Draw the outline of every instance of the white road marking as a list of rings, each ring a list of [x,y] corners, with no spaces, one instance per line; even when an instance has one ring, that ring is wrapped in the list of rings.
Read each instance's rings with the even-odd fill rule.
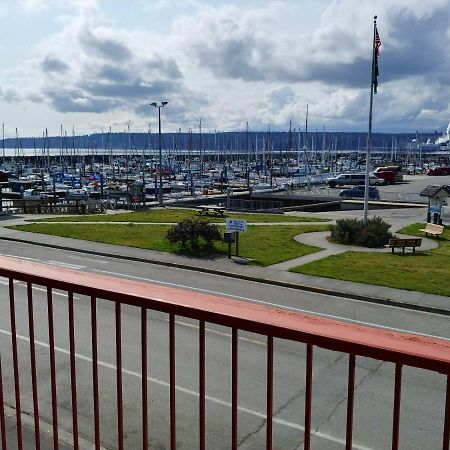
[[[69,263],[51,260],[47,261],[47,263],[53,265],[60,266],[60,267],[72,269],[79,270],[86,268],[86,266],[82,265],[78,265]]]
[[[101,270],[97,269],[93,269],[93,271],[107,274],[117,276],[160,284],[178,288],[187,289],[219,296],[224,296],[235,299],[264,305],[266,306],[280,308],[306,314],[310,314],[335,320],[345,321],[354,324],[372,327],[398,332],[417,335],[425,337],[434,338],[450,341],[450,338],[403,329],[354,319],[340,316],[303,309],[279,304],[226,293],[205,289],[173,283],[124,274]],[[384,305],[378,305],[374,303],[370,305],[378,306],[382,306],[386,308],[391,308],[390,306]]]
[[[15,255],[5,254],[0,253],[0,256],[4,256],[13,258],[26,260],[35,261],[41,262],[42,261],[36,258],[35,258],[20,256]]]
[[[47,288],[40,287],[36,285],[32,285],[33,290],[44,292],[47,292]],[[54,290],[52,290],[52,294],[57,296],[68,297],[67,293],[58,292]],[[0,278],[0,284],[8,286],[9,284],[9,280],[4,278]],[[26,282],[23,282],[18,280],[14,280],[14,284],[21,286],[26,287]],[[75,299],[79,299],[80,298],[76,296],[72,297]]]
[[[327,433],[315,431],[311,431],[312,436],[340,444],[345,445],[346,441],[331,435]],[[301,431],[305,430],[304,426],[293,422],[273,417],[273,423]],[[237,407],[239,411],[255,416],[262,419],[266,419],[266,414],[264,413],[240,406]],[[232,408],[232,404],[220,399],[206,395],[205,399],[211,402],[228,408]],[[199,397],[199,392],[176,385],[176,390],[185,394],[195,397]],[[170,383],[151,377],[147,377],[147,381],[154,383],[170,389]],[[134,371],[122,368],[122,373],[141,379],[143,375]],[[117,366],[98,360],[97,363],[100,366],[117,371]],[[80,360],[91,363],[93,362],[92,358],[76,353],[75,356]],[[373,450],[363,445],[353,442],[352,448],[359,450]],[[70,351],[59,347],[55,346],[55,351],[59,352],[66,355],[70,355]],[[49,344],[41,341],[35,340],[35,344],[45,348],[49,348]],[[29,338],[25,336],[17,334],[16,338],[29,343]],[[6,330],[0,329],[0,333],[11,336],[11,332]]]
[[[4,256],[23,260],[27,260],[32,261],[45,263],[62,267],[67,268],[79,270],[86,268],[87,267],[83,265],[79,265],[63,262],[51,260],[48,261],[40,259],[28,257],[12,255],[8,254],[1,254],[0,252],[0,256]]]

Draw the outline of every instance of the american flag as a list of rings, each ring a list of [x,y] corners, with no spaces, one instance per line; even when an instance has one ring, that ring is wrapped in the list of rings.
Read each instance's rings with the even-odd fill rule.
[[[375,94],[377,93],[378,79],[379,70],[378,68],[379,50],[381,46],[381,40],[377,29],[375,26],[375,34],[374,51],[373,72],[372,80],[373,88]]]
[[[379,49],[381,46],[381,40],[379,36],[379,34],[377,28],[375,30],[375,47],[376,57],[378,60],[379,53]]]

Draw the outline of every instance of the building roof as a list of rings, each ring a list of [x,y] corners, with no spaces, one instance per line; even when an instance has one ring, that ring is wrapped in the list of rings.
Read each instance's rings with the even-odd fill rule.
[[[439,196],[441,197],[450,196],[450,186],[448,185],[428,185],[420,194],[420,196],[427,197],[434,197]]]

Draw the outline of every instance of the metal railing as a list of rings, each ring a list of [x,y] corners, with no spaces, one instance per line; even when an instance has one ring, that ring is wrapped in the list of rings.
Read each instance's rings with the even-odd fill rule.
[[[3,306],[9,303],[11,348],[13,391],[13,408],[16,422],[17,448],[23,448],[22,409],[24,370],[28,365],[31,373],[30,414],[34,421],[35,447],[40,449],[40,398],[38,394],[38,376],[42,370],[43,351],[37,351],[37,333],[44,336],[39,326],[43,319],[35,320],[35,315],[47,315],[48,354],[51,407],[50,421],[52,426],[54,448],[58,449],[61,409],[56,392],[64,389],[57,383],[58,374],[65,366],[57,363],[55,352],[55,336],[61,333],[61,328],[68,327],[69,357],[68,379],[70,386],[70,401],[64,405],[64,412],[71,415],[71,431],[74,449],[79,448],[79,410],[88,406],[79,402],[79,374],[77,366],[75,327],[90,331],[91,358],[83,359],[91,363],[92,417],[93,440],[96,450],[101,448],[99,349],[100,334],[97,307],[100,299],[110,305],[111,321],[110,328],[114,328],[115,388],[116,401],[113,409],[117,427],[116,445],[118,449],[129,448],[123,416],[131,414],[140,415],[142,448],[147,449],[152,439],[149,430],[149,409],[154,414],[148,396],[148,310],[168,314],[168,378],[169,442],[172,450],[177,447],[177,425],[188,419],[177,414],[176,353],[176,317],[193,319],[198,326],[197,344],[198,392],[195,396],[198,400],[198,449],[205,449],[208,424],[206,412],[207,388],[206,323],[224,326],[231,331],[230,373],[231,399],[231,448],[238,449],[238,416],[240,395],[238,373],[240,338],[247,331],[264,337],[266,358],[265,373],[265,413],[259,415],[264,418],[265,448],[274,449],[274,384],[277,380],[274,371],[274,338],[306,344],[306,354],[304,402],[304,425],[297,430],[306,450],[311,448],[313,404],[313,357],[317,347],[348,355],[348,362],[346,408],[346,424],[342,434],[346,449],[352,449],[355,394],[355,375],[357,358],[365,357],[393,363],[395,367],[392,413],[391,449],[399,449],[402,373],[403,366],[410,366],[441,374],[446,385],[446,398],[443,410],[438,411],[442,425],[442,449],[449,450],[450,420],[450,345],[448,341],[360,326],[195,292],[165,287],[158,285],[98,275],[0,256],[0,277],[4,278],[2,300]],[[124,372],[123,361],[129,351],[121,346],[124,329],[122,310],[129,305],[140,311],[134,325],[140,337],[140,405],[124,413]],[[3,341],[0,357],[0,428],[3,450],[7,448],[7,435],[5,423],[5,372],[1,365],[7,355]],[[17,319],[23,320],[26,314],[29,318],[20,325],[28,330],[29,354],[28,364],[19,364]],[[37,285],[45,294],[45,311],[39,310],[33,302],[33,290]],[[55,319],[55,310],[62,303],[67,310],[67,324]],[[80,325],[75,319],[74,304],[84,302],[84,309]],[[26,286],[23,297],[25,307],[18,312],[19,290]],[[108,429],[103,429],[103,436],[112,432]]]

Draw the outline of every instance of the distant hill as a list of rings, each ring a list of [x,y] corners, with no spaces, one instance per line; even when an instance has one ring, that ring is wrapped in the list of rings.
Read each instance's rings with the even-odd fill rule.
[[[250,151],[260,150],[264,147],[268,149],[268,142],[276,152],[294,149],[303,148],[305,141],[304,133],[292,132],[258,132],[247,132],[243,132],[191,133],[162,133],[162,147],[166,149],[221,150],[226,151],[239,149],[246,152],[248,146]],[[124,149],[137,150],[158,148],[158,133],[128,133],[122,132],[120,133],[97,133],[89,135],[60,137],[56,136],[45,138],[41,137],[9,138],[4,141],[5,148],[31,148],[42,149],[46,148],[81,149]],[[357,132],[309,132],[307,138],[307,145],[308,149],[364,150],[366,146],[367,133]],[[392,146],[403,148],[417,136],[413,133],[388,134],[375,132],[372,136],[372,144],[374,148],[384,148],[388,149]],[[419,134],[419,142],[425,142],[430,138],[433,142],[438,136],[438,132]]]

